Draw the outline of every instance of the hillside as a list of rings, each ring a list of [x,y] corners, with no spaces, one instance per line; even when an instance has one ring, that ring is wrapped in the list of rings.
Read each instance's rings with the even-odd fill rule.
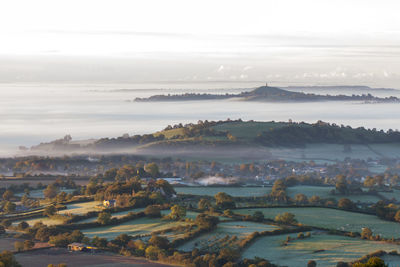
[[[32,147],[30,151],[70,151],[77,152],[81,151],[104,152],[128,152],[139,149],[143,151],[150,149],[159,149],[166,150],[170,149],[215,148],[219,146],[228,147],[285,147],[289,148],[298,147],[303,147],[309,144],[338,144],[343,145],[360,144],[358,145],[400,143],[400,132],[389,130],[388,132],[372,130],[361,128],[354,128],[325,123],[320,121],[314,124],[305,123],[277,122],[272,121],[268,122],[244,121],[240,120],[232,121],[228,120],[215,122],[200,121],[196,124],[179,125],[169,126],[163,130],[152,134],[129,136],[114,138],[103,138],[88,144],[79,144],[67,138],[62,139]]]
[[[254,101],[277,102],[301,102],[324,101],[354,101],[375,102],[400,102],[398,98],[393,96],[384,98],[372,96],[371,94],[354,95],[350,96],[346,95],[320,95],[312,93],[294,92],[275,87],[262,86],[250,91],[237,94],[208,94],[204,93],[202,94],[190,93],[170,95],[156,95],[145,98],[136,98],[135,101],[142,102],[155,102],[159,101],[163,102],[168,101],[188,101],[211,100],[220,100],[233,98],[244,101]]]

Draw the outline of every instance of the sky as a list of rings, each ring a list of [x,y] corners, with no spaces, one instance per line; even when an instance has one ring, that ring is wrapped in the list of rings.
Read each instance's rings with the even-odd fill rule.
[[[82,0],[8,0],[0,2],[0,82],[6,83],[27,82],[51,83],[56,82],[128,83],[135,82],[199,82],[222,81],[240,82],[267,81],[278,84],[305,85],[361,84],[376,87],[391,87],[400,89],[400,17],[398,13],[400,2],[395,0],[272,0],[256,1],[220,0],[216,1],[162,0],[130,1]]]

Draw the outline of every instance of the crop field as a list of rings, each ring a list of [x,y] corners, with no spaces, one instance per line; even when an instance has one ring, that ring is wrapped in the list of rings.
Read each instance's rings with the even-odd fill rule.
[[[173,187],[177,193],[185,194],[200,195],[213,196],[220,192],[224,192],[234,197],[255,196],[262,196],[271,192],[271,187]]]
[[[279,228],[279,227],[271,225],[264,224],[252,222],[235,221],[233,222],[227,222],[219,223],[216,230],[206,234],[200,236],[186,243],[179,247],[180,250],[187,251],[191,251],[195,248],[206,249],[219,243],[226,242],[226,238],[227,236],[231,237],[236,236],[240,239],[254,232],[271,231]]]
[[[68,208],[64,210],[60,210],[58,213],[62,215],[65,214],[75,214],[79,215],[84,214],[90,211],[96,211],[100,210],[103,206],[102,206],[100,201],[89,201],[91,202],[86,202],[70,204],[66,205],[67,207]]]
[[[273,219],[277,214],[286,212],[293,213],[298,222],[303,224],[312,226],[346,231],[361,232],[363,227],[367,227],[371,229],[374,234],[378,234],[384,237],[389,238],[393,237],[398,238],[400,237],[400,224],[395,222],[385,221],[380,219],[376,216],[327,208],[302,208],[268,208],[246,209],[240,209],[234,210],[235,213],[244,214],[252,214],[256,211],[262,211],[265,217]]]
[[[145,217],[126,222],[119,225],[113,226],[98,227],[89,229],[81,230],[85,235],[91,238],[96,236],[109,239],[113,239],[121,234],[135,235],[144,234],[149,234],[154,231],[162,230],[174,227],[180,225],[184,225],[188,223],[184,222],[179,222],[164,220],[156,218],[149,218]]]
[[[275,264],[286,266],[307,266],[308,260],[315,260],[318,266],[336,266],[337,262],[342,261],[347,262],[356,260],[365,255],[378,250],[391,251],[400,249],[398,245],[359,239],[342,236],[323,234],[317,234],[313,233],[311,237],[299,240],[291,240],[287,246],[282,245],[288,235],[283,235],[262,237],[257,240],[242,253],[242,258],[253,258],[257,256],[265,258]],[[293,238],[297,236],[296,234],[290,234]]]
[[[347,198],[355,202],[370,203],[375,203],[379,201],[380,199],[379,197],[372,195],[334,195],[330,194],[331,189],[332,190],[336,188],[332,186],[327,187],[323,186],[294,186],[292,187],[288,187],[286,191],[288,196],[292,198],[294,198],[296,194],[300,194],[301,193],[305,195],[309,198],[313,196],[314,195],[320,196],[322,198],[333,198],[337,200],[341,199],[342,198]]]

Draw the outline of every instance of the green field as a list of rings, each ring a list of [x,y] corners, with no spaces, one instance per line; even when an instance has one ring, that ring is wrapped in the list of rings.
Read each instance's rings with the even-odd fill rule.
[[[95,236],[106,238],[110,240],[116,237],[121,234],[135,235],[144,234],[149,234],[154,231],[162,230],[181,225],[185,225],[188,223],[178,221],[178,222],[159,219],[160,218],[150,218],[144,217],[120,224],[121,225],[98,227],[89,229],[81,230],[85,235],[91,238]]]
[[[265,217],[273,219],[277,214],[287,212],[293,213],[298,222],[303,224],[312,226],[345,231],[361,232],[363,227],[367,227],[371,229],[374,234],[379,234],[384,237],[389,238],[393,237],[398,238],[400,237],[400,224],[395,222],[385,221],[380,219],[376,216],[339,210],[326,208],[302,208],[268,208],[246,209],[240,209],[234,210],[235,213],[246,214],[252,214],[256,211],[262,211]]]
[[[130,212],[136,213],[139,212],[144,211],[145,208],[136,208],[132,209],[129,209],[131,210],[123,211],[110,214],[112,215],[112,218],[120,218],[126,215]],[[97,220],[97,217],[92,217],[94,218],[90,218],[83,220],[82,220],[77,223],[84,223],[93,222]]]
[[[276,226],[252,222],[239,222],[235,221],[233,222],[227,222],[219,223],[216,230],[206,234],[200,236],[182,245],[178,249],[185,251],[191,251],[195,248],[207,248],[211,244],[218,243],[219,241],[227,236],[236,236],[239,238],[243,238],[248,235],[254,232],[270,231],[280,228]]]
[[[73,214],[80,215],[85,214],[90,211],[97,211],[102,209],[103,207],[101,202],[99,201],[89,201],[91,202],[86,202],[70,204],[66,205],[67,207],[68,208],[64,210],[60,210],[58,213],[62,215],[65,214]]]
[[[271,187],[176,187],[174,188],[177,193],[186,194],[198,195],[215,196],[219,192],[224,192],[234,197],[241,197],[258,196],[262,196],[267,194],[271,192]]]
[[[379,192],[379,194],[386,198],[390,200],[394,198],[395,199],[398,201],[400,201],[400,190],[394,189],[393,188],[393,192]]]
[[[288,187],[286,191],[287,195],[291,197],[292,198],[294,198],[296,194],[300,194],[301,193],[305,195],[309,198],[313,196],[314,195],[320,196],[322,198],[333,198],[337,200],[341,199],[342,198],[347,198],[355,202],[370,203],[375,203],[382,199],[378,197],[373,195],[334,195],[330,194],[331,189],[332,190],[336,188],[333,186],[294,186],[292,187]]]
[[[299,240],[293,240],[286,246],[282,245],[288,235],[269,236],[260,238],[244,251],[241,258],[247,258],[262,257],[270,261],[275,264],[286,266],[300,267],[307,266],[308,260],[315,260],[318,266],[336,266],[337,261],[342,261],[347,262],[356,260],[369,253],[379,250],[391,251],[400,249],[400,246],[381,242],[368,241],[354,238],[333,235],[329,235],[321,233],[317,234],[313,233],[310,238]],[[296,234],[291,234],[290,237],[296,237]]]

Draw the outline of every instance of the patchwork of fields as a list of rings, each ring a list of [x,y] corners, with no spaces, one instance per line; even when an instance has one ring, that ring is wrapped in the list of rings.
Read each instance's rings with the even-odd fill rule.
[[[308,260],[315,260],[318,266],[336,266],[337,262],[342,261],[347,262],[356,260],[369,253],[379,250],[383,250],[389,252],[395,250],[400,250],[400,246],[393,244],[389,244],[381,242],[369,241],[353,238],[341,236],[322,234],[317,234],[313,233],[311,237],[299,240],[290,241],[288,245],[283,245],[288,235],[283,235],[262,237],[257,240],[248,248],[242,253],[242,258],[247,258],[262,257],[267,259],[273,263],[285,266],[307,266]],[[290,236],[294,238],[298,235],[292,233]]]
[[[244,214],[252,214],[256,211],[262,211],[266,219],[267,218],[273,219],[277,214],[286,212],[293,213],[298,222],[306,225],[330,229],[341,230],[346,231],[361,232],[363,227],[367,227],[371,229],[376,236],[378,234],[386,238],[392,238],[390,237],[400,238],[400,224],[395,222],[381,220],[377,216],[339,210],[326,208],[309,208],[311,207],[303,208],[300,207],[296,208],[267,208],[245,209],[240,209],[234,210],[235,213]]]

